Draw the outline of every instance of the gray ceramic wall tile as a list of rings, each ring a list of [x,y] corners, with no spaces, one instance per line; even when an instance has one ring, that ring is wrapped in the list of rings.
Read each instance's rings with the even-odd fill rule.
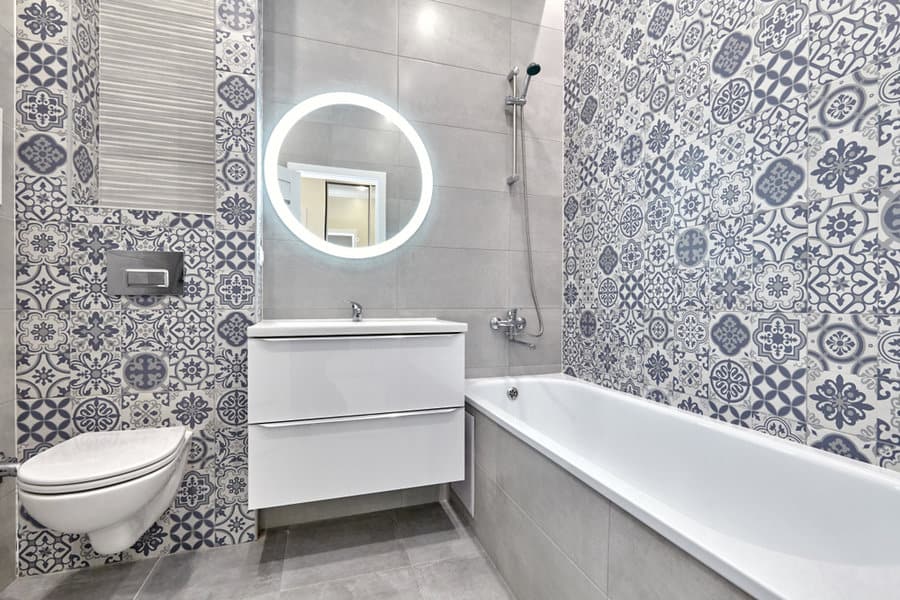
[[[339,309],[346,306],[348,299],[353,298],[369,308],[394,308],[397,289],[397,265],[395,261],[384,259],[374,259],[363,261],[351,261],[335,259],[310,248],[297,239],[289,241],[273,241],[267,244],[263,267],[265,303],[267,308],[292,307],[299,317],[306,308]]]
[[[442,0],[444,3],[494,14],[501,16],[509,17],[511,13],[511,3],[516,0]]]
[[[531,62],[538,62],[543,67],[539,76],[545,82],[559,86],[563,86],[563,32],[558,29],[553,29],[513,20],[511,31],[511,54],[512,64],[521,65],[526,65]]]
[[[537,346],[532,350],[522,344],[510,344],[509,349],[509,366],[535,366],[555,364],[561,362],[561,313],[560,309],[542,308],[544,320],[544,334],[539,338],[532,338],[526,335],[519,339],[533,343]],[[533,331],[537,329],[537,321],[536,314],[532,308],[521,308],[520,313],[528,322],[528,331]],[[560,368],[554,371],[559,372]]]
[[[465,374],[466,378],[475,378],[496,377],[506,376],[508,368],[505,366],[499,366],[497,367],[481,367],[467,368]]]
[[[290,2],[278,1],[265,3],[263,31],[272,31],[355,47],[396,54],[397,46],[397,0],[331,0],[324,2],[313,0],[295,0]]]
[[[471,248],[503,250],[509,245],[509,198],[507,193],[455,188],[438,187],[434,189],[431,208],[425,223],[411,241],[412,244],[425,246]]]
[[[0,217],[0,309],[10,309],[14,308],[14,272],[15,250],[15,239],[14,220],[4,217]]]
[[[557,308],[561,306],[562,300],[561,294],[562,264],[561,250],[553,252],[533,252],[533,259],[535,287],[539,304],[545,308]],[[529,280],[528,254],[524,252],[509,252],[509,289],[508,304],[514,307],[527,308],[533,305],[530,289]]]
[[[514,0],[514,10],[512,15],[514,19],[530,23],[561,30],[564,29],[564,0]]]
[[[11,221],[14,217],[15,198],[14,193],[15,156],[14,152],[15,138],[13,121],[15,117],[11,114],[4,113],[4,121],[10,120],[0,130],[0,144],[2,144],[3,163],[2,174],[0,174],[0,194],[2,194],[2,204],[0,204],[0,218],[5,218]],[[11,255],[10,260],[15,259]]]
[[[720,576],[706,567],[682,550],[663,538],[617,507],[613,507],[610,528],[610,553],[609,588],[610,596],[618,600],[712,600],[745,599],[750,598]]]
[[[547,374],[557,374],[561,372],[561,363],[555,363],[557,364],[520,366],[510,366],[508,370],[508,375],[513,376],[525,376]]]
[[[508,128],[506,120],[504,97],[509,91],[505,76],[418,60],[400,58],[399,63],[399,99],[400,111],[408,120],[505,133]]]
[[[491,555],[499,571],[519,600],[598,600],[606,597],[562,551],[550,538],[546,536],[526,514],[499,488],[486,492],[484,488],[496,487],[493,482],[485,481],[480,486],[484,500],[476,504],[476,530],[482,543]],[[479,529],[479,521],[487,521],[486,525]],[[485,536],[496,536],[494,540],[486,541]]]
[[[559,252],[562,246],[562,203],[559,196],[529,196],[529,204],[530,226],[533,249],[537,252]],[[526,247],[524,221],[524,203],[521,193],[511,195],[510,224],[510,238],[509,250],[525,251]]]
[[[563,132],[563,87],[549,83],[540,74],[531,81],[524,113],[524,130],[526,137],[532,137],[558,141],[562,140]]]
[[[504,433],[494,421],[475,409],[475,436],[474,443],[476,467],[490,480],[495,481],[498,477],[498,466],[501,438]],[[476,500],[480,496],[476,494]]]
[[[5,122],[14,123],[14,108],[15,104],[14,99],[14,67],[15,63],[14,56],[14,36],[4,29],[0,29],[0,107],[3,111],[3,117]],[[0,18],[0,22],[7,19]]]
[[[525,147],[528,191],[530,195],[537,195],[562,197],[562,142],[535,139],[526,137]],[[521,196],[522,184],[521,180],[511,188]],[[507,169],[511,171],[511,164],[507,164]]]
[[[421,123],[414,123],[430,155],[434,171],[435,185],[440,186],[499,191],[506,191],[506,164],[509,151],[507,135],[481,131]]]
[[[270,102],[295,103],[317,94],[338,91],[354,92],[369,95],[396,108],[397,88],[396,58],[387,54],[305,39],[277,33],[268,33],[264,38],[263,77],[267,83],[265,92]]]
[[[506,301],[507,261],[505,252],[463,249],[412,247],[402,251],[398,257],[398,308],[487,308],[504,306]]]
[[[532,448],[509,434],[501,432],[498,456],[498,484],[600,589],[607,590],[607,580],[610,504],[606,499]]]
[[[509,69],[510,35],[509,20],[495,15],[428,0],[400,0],[399,41],[399,54],[403,56],[496,73],[505,74]]]

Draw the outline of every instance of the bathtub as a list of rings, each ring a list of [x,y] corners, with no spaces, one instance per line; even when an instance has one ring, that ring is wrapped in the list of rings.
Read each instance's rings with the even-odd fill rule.
[[[744,592],[757,598],[824,599],[900,598],[900,475],[686,413],[562,375],[467,380],[467,403],[509,433]],[[510,386],[519,390],[516,400],[506,397]],[[475,498],[476,522],[479,499]]]

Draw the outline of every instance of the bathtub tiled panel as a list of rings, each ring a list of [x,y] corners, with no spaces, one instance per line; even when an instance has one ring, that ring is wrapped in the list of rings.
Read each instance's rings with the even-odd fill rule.
[[[688,411],[889,468],[900,469],[900,192],[900,149],[897,134],[900,117],[900,6],[888,1],[849,2],[835,8],[805,0],[672,2],[571,0],[567,3],[565,44],[564,367],[568,373]]]
[[[19,524],[19,572],[28,575],[253,540],[256,534],[256,515],[246,508],[246,327],[258,318],[255,191],[256,7],[254,0],[217,1],[216,66],[218,156],[216,164],[216,212],[211,215],[97,208],[97,3],[87,0],[17,1],[17,28],[16,301],[17,315],[16,440],[19,457],[25,459],[81,432],[182,425],[195,430],[188,467],[171,509],[129,550],[114,556],[97,556],[86,537],[46,530],[21,510]],[[176,250],[185,252],[185,287],[181,297],[122,298],[106,292],[106,253],[112,250]]]

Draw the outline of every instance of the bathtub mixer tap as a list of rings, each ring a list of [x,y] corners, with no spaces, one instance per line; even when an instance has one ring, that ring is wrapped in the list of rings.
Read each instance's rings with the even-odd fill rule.
[[[491,330],[498,331],[502,330],[509,342],[525,345],[532,350],[536,349],[535,344],[519,339],[516,337],[524,332],[526,325],[526,319],[518,314],[518,308],[512,308],[507,311],[506,319],[498,317],[492,317],[490,321]]]

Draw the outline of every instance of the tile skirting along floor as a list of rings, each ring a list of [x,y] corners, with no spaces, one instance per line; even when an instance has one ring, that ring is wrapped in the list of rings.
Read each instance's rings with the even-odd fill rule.
[[[306,600],[352,600],[375,599],[418,600],[514,600],[511,594],[472,533],[448,505],[438,503],[269,530],[255,542],[201,551],[175,554],[137,562],[18,579],[0,594],[0,600],[66,600],[102,598],[112,600]]]

